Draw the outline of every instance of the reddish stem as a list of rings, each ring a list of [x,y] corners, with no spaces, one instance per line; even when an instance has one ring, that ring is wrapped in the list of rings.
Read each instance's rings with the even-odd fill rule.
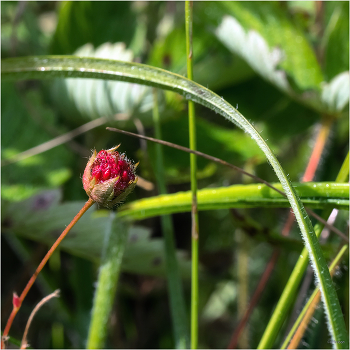
[[[5,346],[4,342],[6,339],[14,319],[21,306],[22,303],[27,294],[34,283],[38,275],[41,271],[52,254],[71,229],[78,221],[83,215],[95,202],[90,198],[89,199],[78,213],[58,238],[47,253],[37,268],[35,272],[30,279],[17,301],[16,306],[14,305],[11,313],[2,336],[1,343],[1,348],[4,350]]]
[[[256,288],[255,292],[243,317],[234,332],[232,336],[229,344],[227,348],[230,349],[236,349],[241,334],[250,316],[258,302],[263,291],[265,287],[274,268],[280,254],[280,249],[275,249],[272,256],[269,261],[265,270]]]

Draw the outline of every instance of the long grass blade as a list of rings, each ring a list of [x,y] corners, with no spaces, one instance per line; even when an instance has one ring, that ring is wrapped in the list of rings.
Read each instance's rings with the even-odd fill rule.
[[[247,185],[235,185],[224,187],[202,189],[198,190],[198,210],[210,210],[234,208],[275,207],[289,207],[288,200],[266,186],[259,184],[251,184]],[[171,194],[161,195],[142,199],[127,203],[119,208],[119,216],[124,217],[129,217],[136,220],[140,220],[156,216],[191,211],[191,192],[188,191]],[[294,187],[304,203],[308,206],[321,209],[329,206],[347,210],[349,209],[349,201],[348,197],[349,183],[333,183],[293,183]],[[282,185],[273,183],[274,187],[280,189]],[[342,232],[342,237],[347,238]]]
[[[300,314],[285,340],[280,349],[285,349],[291,340],[293,335],[302,325],[306,321],[305,318],[309,321],[311,317],[314,312],[315,308],[312,307],[312,303],[316,307],[320,299],[320,293],[319,288],[316,288],[310,297]],[[349,245],[344,245],[340,250],[335,258],[331,264],[329,269],[332,276],[333,276],[336,267],[347,250]],[[292,348],[296,348],[299,342],[295,342],[292,347],[291,347],[291,343],[288,348]],[[303,328],[302,335],[307,325],[305,323]],[[298,340],[300,340],[300,333],[298,336]],[[310,310],[309,316],[306,315]],[[311,310],[310,309],[311,306]]]
[[[266,328],[258,347],[261,348],[271,348],[276,338],[278,332],[285,319],[290,307],[298,286],[305,271],[309,263],[308,256],[309,253],[306,247],[304,247],[287,283]],[[336,182],[345,182],[349,175],[349,152],[340,170],[336,179]],[[320,222],[315,225],[315,230],[317,237],[319,237],[324,227]],[[321,216],[324,218],[328,218],[331,213],[332,209],[326,207]],[[342,346],[342,344],[334,343],[335,346]]]

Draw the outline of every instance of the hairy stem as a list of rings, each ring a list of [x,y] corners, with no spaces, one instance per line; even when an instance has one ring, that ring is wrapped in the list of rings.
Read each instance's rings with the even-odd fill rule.
[[[259,343],[258,348],[271,348],[279,330],[283,323],[292,301],[296,292],[296,290],[305,271],[309,262],[309,255],[308,250],[304,247],[289,279],[279,300],[272,316]],[[336,182],[344,182],[348,176],[349,172],[349,154],[348,154],[340,170],[336,179]],[[314,228],[317,237],[319,237],[324,227],[322,223],[317,223]],[[321,216],[324,218],[328,218],[332,209],[325,209]]]
[[[309,324],[317,306],[321,299],[320,289],[317,287],[312,294],[299,316],[293,327],[286,338],[280,349],[285,349],[290,340],[288,348],[291,349],[296,349],[301,339],[304,334],[308,324]],[[336,266],[339,264],[341,259],[347,250],[349,245],[344,245],[340,250],[335,258],[332,263],[329,269],[332,277],[334,276]],[[293,333],[294,335],[292,339]]]
[[[108,329],[108,323],[115,298],[116,289],[121,269],[122,261],[127,242],[128,232],[128,226],[127,222],[118,218],[113,211],[110,215],[109,225],[106,230],[101,264],[98,277],[98,283],[94,298],[92,313],[89,329],[87,344],[86,349],[99,349],[104,348]]]

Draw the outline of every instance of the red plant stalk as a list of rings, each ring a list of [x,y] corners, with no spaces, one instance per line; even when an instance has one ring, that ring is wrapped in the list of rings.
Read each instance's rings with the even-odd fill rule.
[[[27,294],[34,283],[38,275],[41,271],[52,254],[71,229],[78,221],[82,216],[94,203],[94,202],[90,197],[83,207],[66,228],[52,246],[43,259],[30,279],[25,288],[18,298],[14,293],[13,304],[13,309],[10,315],[4,330],[2,337],[1,344],[1,348],[4,350],[5,346],[4,342],[6,339],[14,319],[21,306],[22,303]]]
[[[101,150],[98,154],[94,151],[88,162],[84,171],[83,180],[83,187],[90,198],[83,207],[57,239],[45,256],[30,279],[25,288],[19,297],[14,292],[13,299],[13,308],[6,325],[1,340],[1,348],[4,349],[8,334],[14,319],[19,310],[24,299],[41,271],[55,250],[71,229],[83,215],[95,202],[104,207],[112,208],[125,199],[128,194],[133,190],[137,182],[135,171],[138,164],[134,165],[132,161],[128,160],[125,154],[120,154],[116,150],[119,146],[107,150]]]

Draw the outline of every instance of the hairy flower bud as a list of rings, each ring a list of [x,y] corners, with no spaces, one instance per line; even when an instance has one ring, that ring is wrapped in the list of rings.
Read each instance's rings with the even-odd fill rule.
[[[120,154],[115,150],[120,146],[118,146],[108,150],[102,150],[97,154],[95,149],[88,162],[83,175],[83,185],[85,190],[89,197],[103,207],[112,208],[119,203],[123,201],[136,185],[137,179],[135,172],[137,165],[134,165],[132,161],[128,160],[125,154]]]

